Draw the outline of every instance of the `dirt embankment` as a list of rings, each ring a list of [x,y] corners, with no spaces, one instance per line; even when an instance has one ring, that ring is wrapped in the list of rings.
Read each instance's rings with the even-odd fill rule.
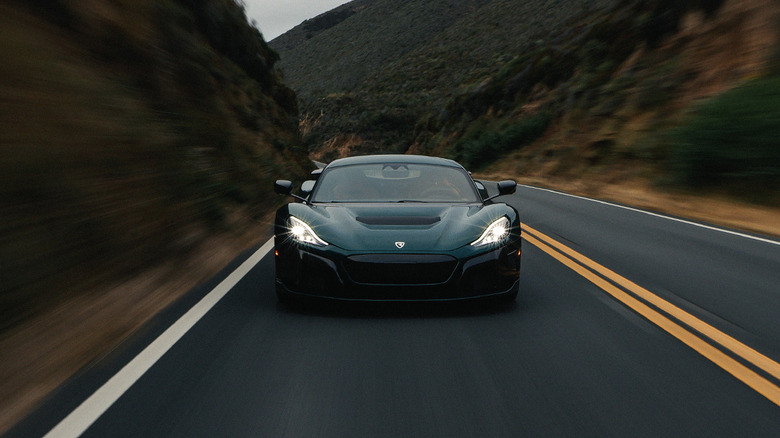
[[[153,315],[202,280],[207,279],[244,250],[268,236],[270,225],[264,217],[281,201],[270,188],[276,177],[303,178],[310,166],[297,133],[295,96],[283,83],[273,64],[277,59],[255,28],[248,24],[241,4],[232,0],[185,2],[173,0],[137,0],[43,1],[9,0],[0,4],[0,262],[0,434],[73,373],[106,354]]]
[[[682,218],[748,233],[761,235],[780,240],[780,208],[776,207],[763,206],[735,201],[732,196],[724,195],[701,196],[677,191],[662,191],[640,178],[633,179],[629,176],[622,176],[619,183],[606,183],[602,180],[573,180],[531,177],[520,177],[505,173],[488,173],[474,176],[494,181],[505,179],[514,179],[523,184],[550,189],[620,204],[661,214]]]

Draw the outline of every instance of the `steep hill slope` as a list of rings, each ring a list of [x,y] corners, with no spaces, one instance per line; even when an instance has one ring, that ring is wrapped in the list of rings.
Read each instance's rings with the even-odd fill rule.
[[[613,4],[614,0],[560,2],[552,0],[519,3],[506,0],[464,0],[404,1],[374,0],[352,2],[303,24],[269,43],[281,56],[279,65],[287,81],[301,98],[301,110],[306,119],[302,128],[309,146],[316,150],[342,138],[356,138],[348,134],[358,134],[361,151],[402,150],[412,142],[410,135],[417,120],[432,108],[443,107],[448,99],[462,87],[495,72],[531,42],[574,17],[580,16],[593,8],[602,8]],[[305,32],[309,22],[327,19],[334,15],[345,19],[319,32]],[[353,12],[348,17],[343,10]],[[300,38],[305,33],[309,39]]]
[[[344,5],[351,13],[329,21],[329,28],[300,37],[301,27],[269,43],[280,52],[285,77],[301,96],[302,132],[313,156],[326,160],[349,154],[383,151],[448,155],[481,172],[526,176],[539,180],[590,180],[595,176],[607,184],[629,176],[677,187],[705,187],[744,197],[746,187],[762,188],[751,201],[778,203],[779,166],[761,164],[780,162],[770,140],[780,134],[767,123],[747,123],[762,119],[771,121],[777,111],[775,85],[777,56],[778,2],[758,0],[640,1],[559,2],[555,1],[408,1],[387,13],[391,2],[377,1]],[[706,138],[698,134],[719,109],[709,111],[706,101],[717,97],[711,104],[740,118],[744,132],[754,133],[749,150],[729,139],[716,147],[702,146]],[[428,31],[410,43],[396,37],[400,19],[413,35],[421,27]],[[749,111],[737,111],[742,94],[766,96]],[[435,28],[433,8],[452,18]],[[363,62],[358,69],[341,75],[357,56]],[[742,156],[727,158],[736,148],[746,151]]]
[[[232,258],[270,233],[270,225],[260,222],[281,200],[271,192],[271,181],[283,175],[305,175],[309,165],[297,131],[298,112],[294,93],[281,82],[274,65],[278,57],[248,23],[243,10],[234,0],[204,1],[152,0],[16,1],[0,4],[0,253],[0,431],[59,381],[114,345],[148,317],[199,281],[209,277]]]
[[[257,188],[270,186],[272,168],[279,167],[302,173],[303,154],[295,153],[297,108],[294,94],[281,83],[272,67],[277,56],[267,47],[257,31],[247,25],[241,9],[234,2],[129,2],[102,0],[88,8],[64,1],[47,7],[20,1],[18,7],[3,5],[3,61],[0,71],[3,107],[0,117],[2,147],[0,197],[5,218],[2,222],[4,240],[0,252],[3,276],[2,306],[4,326],[25,314],[17,306],[29,293],[46,294],[52,284],[61,285],[60,273],[106,271],[119,264],[125,271],[170,252],[188,249],[193,228],[222,229],[234,210],[260,214],[277,201]],[[39,271],[29,268],[46,261]]]
[[[364,83],[367,79],[395,61],[405,58],[409,53],[433,40],[436,36],[490,0],[453,0],[413,1],[357,0],[307,21],[272,41],[271,45],[281,56],[280,66],[286,73],[286,80],[305,100],[315,94],[350,91]]]

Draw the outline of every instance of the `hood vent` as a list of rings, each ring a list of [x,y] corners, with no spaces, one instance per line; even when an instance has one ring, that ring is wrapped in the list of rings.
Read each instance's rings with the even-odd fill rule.
[[[438,216],[359,216],[355,218],[359,222],[370,225],[431,225],[437,223],[442,219]]]

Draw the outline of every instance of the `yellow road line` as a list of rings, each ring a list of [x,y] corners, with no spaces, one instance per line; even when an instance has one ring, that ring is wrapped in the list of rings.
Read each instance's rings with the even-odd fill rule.
[[[585,267],[540,241],[535,236],[546,241],[589,266],[595,266],[593,269],[599,272],[606,271],[616,278],[609,277],[623,286],[623,282],[639,287],[620,276],[528,226],[523,224],[524,229],[529,232],[523,234],[525,239],[582,276],[638,313],[675,337],[776,404],[780,407],[780,388],[770,381],[710,344],[678,324],[594,273]],[[698,321],[697,326],[702,327],[707,326],[709,331],[719,332],[722,336],[712,334],[717,337],[723,339],[730,339],[740,344],[736,340],[666,302],[668,306],[674,307],[677,311],[687,315],[686,319]],[[739,351],[747,350],[754,351],[758,356],[766,357],[744,345],[744,349],[735,347]],[[654,301],[664,301],[648,291],[643,289],[644,293],[655,296]],[[753,361],[743,356],[732,349],[724,345],[737,354],[752,363]],[[693,327],[693,325],[676,316],[675,317]],[[770,362],[777,364],[770,359],[766,358]]]
[[[688,325],[771,375],[780,381],[780,364],[739,341],[706,323],[622,276],[567,247],[538,231],[524,224],[525,229],[547,243],[553,246],[586,266],[612,280],[618,284],[682,322]]]

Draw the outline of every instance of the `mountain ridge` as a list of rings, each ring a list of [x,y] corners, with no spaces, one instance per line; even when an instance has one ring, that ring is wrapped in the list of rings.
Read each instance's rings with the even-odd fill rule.
[[[312,156],[325,161],[346,155],[380,152],[414,152],[455,158],[475,171],[506,173],[511,164],[516,175],[575,179],[611,173],[614,182],[620,169],[630,167],[647,182],[675,190],[706,187],[710,190],[742,196],[745,180],[759,187],[776,185],[778,169],[754,170],[761,161],[777,161],[770,139],[778,133],[764,126],[755,151],[757,159],[742,155],[728,171],[707,167],[706,161],[723,160],[724,149],[703,149],[712,159],[697,159],[692,151],[701,137],[685,127],[697,119],[712,116],[701,104],[733,106],[738,98],[724,91],[759,88],[771,93],[778,50],[778,3],[752,0],[703,0],[681,3],[664,0],[583,2],[534,1],[521,4],[503,0],[476,2],[403,2],[403,12],[412,15],[405,23],[425,22],[432,15],[423,8],[457,7],[451,15],[461,17],[423,39],[406,52],[385,57],[380,63],[362,65],[355,78],[340,82],[339,69],[357,55],[334,56],[335,50],[347,51],[345,41],[362,41],[356,51],[383,52],[365,36],[374,32],[374,39],[391,35],[400,12],[373,18],[369,26],[362,17],[383,11],[377,7],[391,3],[376,0],[360,12],[306,40],[306,57],[293,46],[279,47],[284,35],[269,44],[281,54],[280,68],[300,99],[302,133]],[[775,190],[763,191],[764,195],[750,200],[770,204],[778,202]],[[762,115],[747,115],[745,127]],[[479,6],[472,14],[466,7]],[[719,148],[733,148],[724,142]]]

